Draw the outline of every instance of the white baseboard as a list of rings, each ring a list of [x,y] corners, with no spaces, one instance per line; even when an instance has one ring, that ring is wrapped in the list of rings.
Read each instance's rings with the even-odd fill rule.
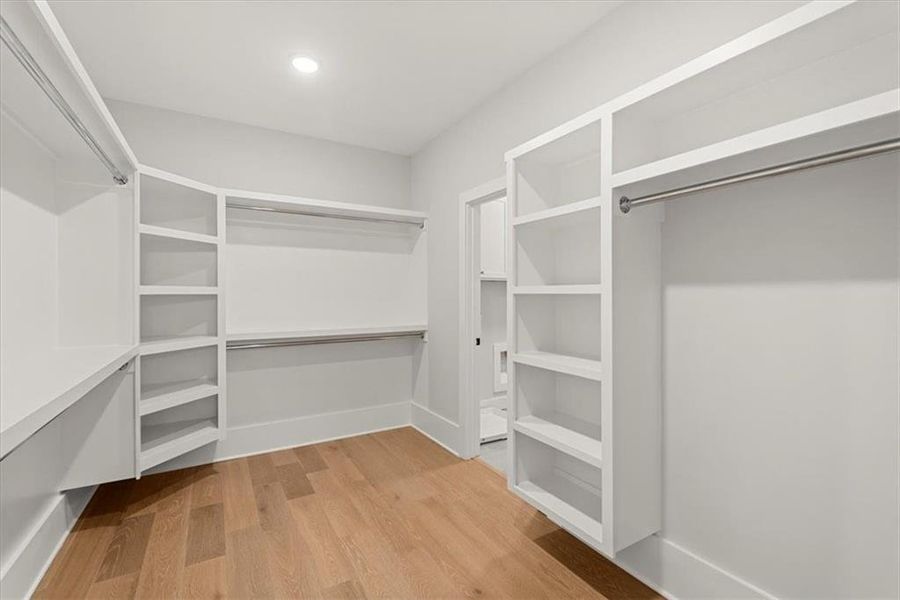
[[[752,599],[777,600],[774,596],[709,561],[658,535],[653,535],[618,553],[614,562],[638,579],[670,600],[724,599],[735,600]]]
[[[97,487],[89,487],[70,491],[59,495],[40,518],[31,532],[21,543],[0,574],[0,598],[26,598],[31,596],[80,515],[95,491]]]
[[[415,402],[411,402],[411,422],[413,427],[437,443],[456,456],[460,455],[457,449],[461,441],[460,437],[461,429],[459,425]]]
[[[149,473],[168,471],[300,446],[411,425],[410,401],[335,412],[231,428],[227,430],[226,438],[214,445],[206,446],[154,468]]]

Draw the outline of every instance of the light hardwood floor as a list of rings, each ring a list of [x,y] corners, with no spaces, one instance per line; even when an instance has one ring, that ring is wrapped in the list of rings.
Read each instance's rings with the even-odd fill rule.
[[[55,559],[35,594],[35,598],[410,598],[580,598],[641,599],[660,598],[654,592],[547,520],[544,516],[508,492],[503,477],[479,460],[461,461],[409,427],[104,485],[99,489]]]

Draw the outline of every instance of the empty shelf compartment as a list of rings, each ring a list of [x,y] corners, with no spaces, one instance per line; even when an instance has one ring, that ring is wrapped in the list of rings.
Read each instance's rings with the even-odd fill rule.
[[[596,197],[601,194],[600,167],[600,122],[580,129],[523,155],[516,159],[516,221],[526,216]]]
[[[218,246],[190,240],[150,236],[141,236],[140,281],[142,286],[217,286],[217,258]]]
[[[593,209],[530,223],[516,228],[516,259],[517,285],[522,286],[588,285],[601,283],[602,258],[600,233],[601,229],[601,214],[597,203]]]
[[[567,528],[577,536],[597,547],[602,546],[601,470],[584,462],[562,453],[543,443],[516,432],[515,491],[546,513],[550,519]]]
[[[215,419],[198,419],[189,421],[182,421],[142,427],[141,459],[140,464],[143,471],[184,454],[219,439],[219,431]]]
[[[516,372],[516,414],[515,429],[533,438],[597,467],[602,465],[601,421],[602,385],[598,381],[527,366],[518,366]]]
[[[140,297],[140,320],[141,342],[147,342],[155,340],[217,335],[218,314],[217,307],[218,300],[217,296],[195,295],[152,295]]]
[[[596,362],[601,361],[601,295],[526,295],[516,297],[515,319],[517,355],[532,356],[532,361],[542,361],[546,367],[551,363],[587,366],[589,362],[566,361],[566,357]]]
[[[152,396],[173,391],[177,387],[189,387],[206,384],[215,385],[219,381],[218,372],[218,348],[214,346],[189,349],[173,352],[141,356],[141,398],[146,399]]]
[[[141,467],[142,471],[178,456],[219,438],[217,410],[217,399],[215,395],[141,416]]]
[[[217,236],[217,196],[213,193],[178,184],[143,173],[140,176],[140,222],[147,225],[209,236]]]

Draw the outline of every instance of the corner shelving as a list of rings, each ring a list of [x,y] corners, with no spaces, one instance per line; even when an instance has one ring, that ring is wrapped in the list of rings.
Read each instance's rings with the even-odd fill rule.
[[[139,173],[138,192],[140,221],[136,225],[137,260],[140,284],[136,291],[139,316],[140,362],[137,376],[136,425],[137,470],[141,472],[225,437],[225,349],[223,280],[224,276],[224,197],[214,188],[173,174],[142,166]]]

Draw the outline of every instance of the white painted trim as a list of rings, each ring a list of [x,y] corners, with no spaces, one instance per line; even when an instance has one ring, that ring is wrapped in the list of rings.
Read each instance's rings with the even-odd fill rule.
[[[146,474],[168,471],[297,447],[407,426],[411,425],[409,401],[395,403],[308,416],[236,427],[227,428],[227,437],[216,444],[203,447],[148,470]]]
[[[779,600],[775,596],[658,534],[653,534],[635,545],[618,553],[613,562],[631,575],[669,600],[686,600],[698,598],[758,599],[767,600]]]
[[[411,417],[412,427],[457,457],[461,455],[456,449],[460,442],[459,434],[461,430],[459,425],[421,405],[415,402],[411,402]]]
[[[45,511],[32,530],[12,554],[0,573],[0,586],[3,598],[26,598],[32,595],[97,488],[93,487],[60,494]]]
[[[480,291],[480,278],[478,269],[469,269],[473,259],[474,233],[470,227],[475,206],[502,197],[506,194],[506,176],[492,180],[461,193],[459,197],[458,223],[459,257],[458,265],[459,289],[458,319],[459,353],[459,407],[458,411],[461,429],[459,439],[459,455],[463,458],[470,458],[477,455],[480,441],[480,434],[478,424],[478,399],[474,387],[474,352],[471,340],[476,337],[474,320],[476,291]]]

